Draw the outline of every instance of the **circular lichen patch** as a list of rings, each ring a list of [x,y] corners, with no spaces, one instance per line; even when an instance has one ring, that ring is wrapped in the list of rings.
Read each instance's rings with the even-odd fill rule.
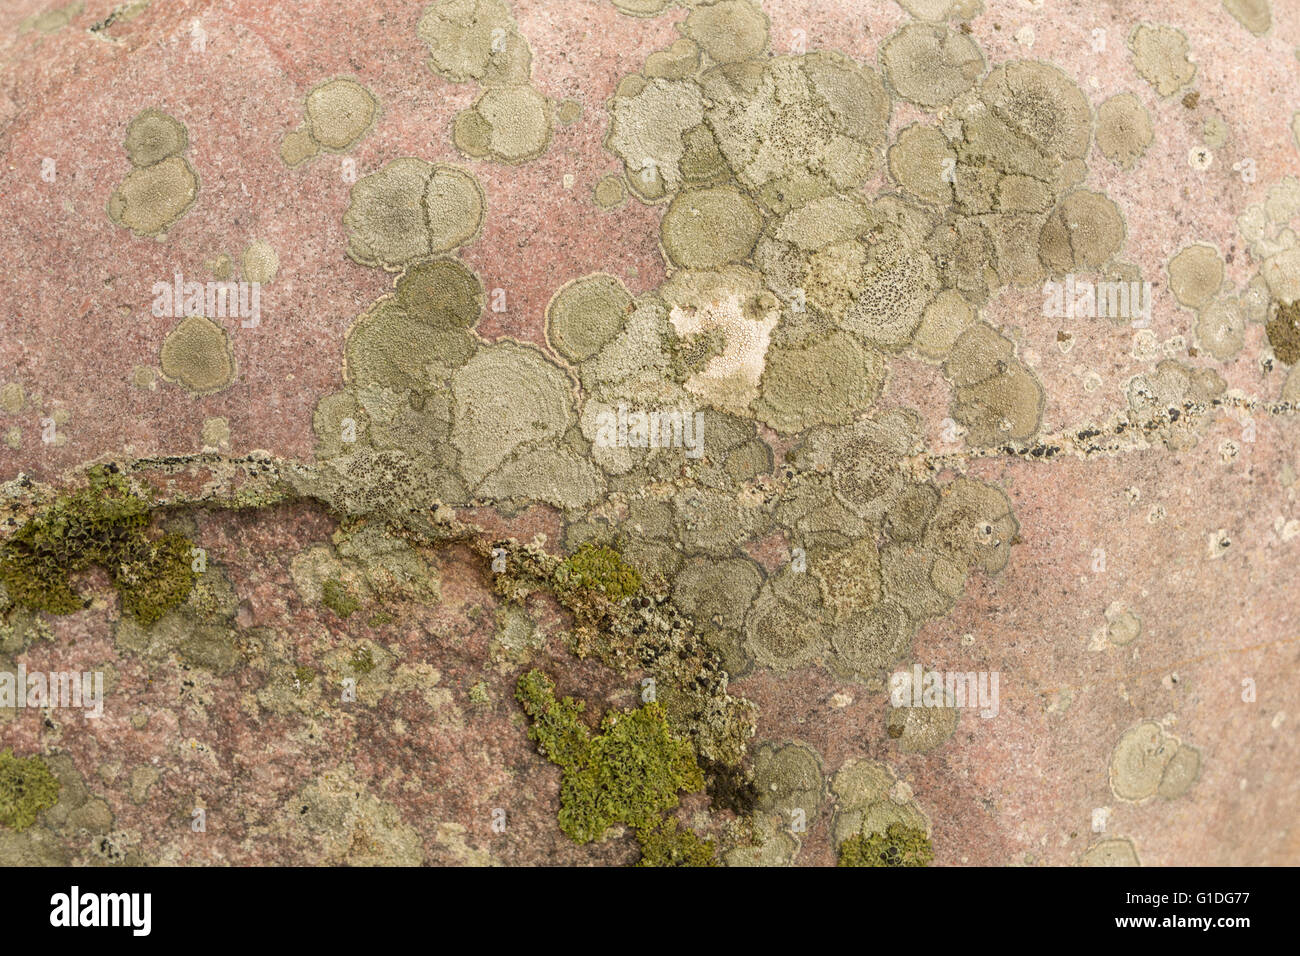
[[[627,190],[621,175],[607,175],[599,180],[593,189],[593,197],[596,204],[603,209],[613,209],[623,204],[626,200]]]
[[[947,169],[955,168],[956,153],[938,127],[915,124],[901,131],[888,153],[888,163],[891,175],[900,187],[919,199],[945,206],[953,201],[953,187],[945,173]]]
[[[178,155],[188,147],[188,133],[185,126],[170,116],[156,109],[150,108],[141,112],[128,124],[124,147],[132,164],[138,167],[148,166],[170,157]]]
[[[478,277],[457,259],[438,259],[410,266],[397,281],[393,304],[412,318],[440,328],[470,329],[478,322],[483,306],[484,290]]]
[[[423,160],[406,157],[390,162],[380,170],[358,180],[351,189],[349,206],[343,217],[343,223],[348,233],[348,256],[365,265],[379,265],[386,269],[397,270],[407,263],[431,255],[431,242],[424,198],[434,167]]]
[[[325,82],[312,89],[306,97],[306,117],[311,136],[323,148],[338,151],[345,150],[357,142],[370,126],[376,113],[377,101],[367,89],[354,81],[346,78],[337,78]]]
[[[687,18],[684,25],[685,34],[698,43],[713,60],[720,63],[732,63],[753,58],[759,55],[766,46],[768,35],[768,18],[756,4],[745,0],[721,0],[715,3],[696,7]]]
[[[575,363],[591,358],[623,328],[633,299],[619,278],[606,274],[598,273],[567,282],[554,296],[546,310],[546,328],[548,343],[563,357]]]
[[[563,372],[535,350],[508,341],[481,350],[453,376],[452,387],[457,409],[450,440],[460,452],[461,471],[468,485],[475,487],[524,443],[555,440],[565,432],[572,417],[570,382]]]
[[[761,393],[755,407],[759,417],[777,431],[793,433],[818,424],[844,424],[858,412],[870,406],[879,395],[884,382],[885,368],[882,356],[845,332],[835,331],[817,340],[795,346],[775,346],[769,350],[766,367],[761,382]]]
[[[758,793],[756,804],[761,810],[779,813],[789,821],[791,813],[799,811],[809,820],[820,807],[825,787],[820,758],[812,748],[800,743],[793,742],[780,746],[764,745],[758,748],[754,757],[754,780]]]
[[[1098,269],[1123,247],[1125,235],[1124,220],[1116,204],[1103,194],[1081,189],[1067,195],[1048,219],[1040,232],[1039,243],[1040,258],[1045,266],[1055,274],[1092,271]]]
[[[1081,159],[1086,153],[1092,134],[1092,110],[1085,95],[1069,77],[1056,67],[1033,61],[1014,61],[995,68],[983,85],[982,97],[1010,126],[1029,139],[1046,155],[1063,159]]]
[[[464,169],[449,165],[436,165],[430,175],[425,192],[425,202],[431,252],[437,254],[451,251],[468,242],[477,235],[482,224],[486,202],[482,188],[476,179]]]
[[[160,360],[164,377],[181,385],[195,394],[208,394],[224,389],[233,381],[235,374],[235,362],[230,346],[229,338],[224,328],[206,317],[196,316],[183,320],[167,336],[161,349]]]
[[[1111,786],[1116,796],[1128,800],[1139,801],[1155,795],[1166,768],[1177,750],[1177,742],[1167,736],[1159,725],[1151,721],[1144,721],[1131,728],[1121,736],[1112,753],[1110,765]]]
[[[1225,264],[1215,247],[1207,244],[1194,244],[1183,249],[1170,260],[1168,267],[1170,289],[1181,304],[1193,309],[1200,309],[1211,301],[1223,284]]]
[[[271,244],[263,240],[254,240],[245,250],[242,257],[242,270],[241,274],[243,281],[261,284],[268,284],[274,281],[280,265],[278,253]]]
[[[923,107],[933,109],[951,101],[956,96],[970,89],[984,71],[985,61],[977,45],[970,38],[943,25],[915,23],[906,25],[883,42],[880,51],[880,63],[887,79],[900,96]]]
[[[109,198],[107,209],[110,219],[116,224],[127,228],[138,235],[156,236],[165,232],[194,204],[199,188],[198,177],[185,157],[172,156],[148,166],[133,169]]]
[[[1133,93],[1122,93],[1107,99],[1098,107],[1096,138],[1097,146],[1107,159],[1124,169],[1130,169],[1153,142],[1154,135],[1149,113]]]
[[[673,199],[661,223],[661,237],[665,251],[674,264],[689,268],[707,269],[731,262],[739,262],[749,257],[762,229],[763,221],[759,209],[748,196],[732,186],[684,191]]]
[[[454,123],[453,138],[457,146],[469,156],[490,158],[503,163],[516,164],[535,158],[544,152],[551,139],[551,102],[543,95],[528,84],[487,89],[470,108],[458,115]]]

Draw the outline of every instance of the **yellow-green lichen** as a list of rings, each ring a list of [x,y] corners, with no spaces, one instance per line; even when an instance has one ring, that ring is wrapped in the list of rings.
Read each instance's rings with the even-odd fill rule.
[[[380,170],[358,180],[351,189],[349,206],[342,220],[348,235],[348,255],[358,263],[397,271],[409,263],[457,248],[478,234],[486,205],[481,187],[470,174],[456,166],[431,164],[418,158],[404,157],[391,161]]]
[[[614,548],[588,541],[560,565],[557,571],[557,579],[567,586],[597,591],[616,603],[636,594],[640,589],[642,581],[638,571],[623,561],[622,556]]]
[[[103,468],[90,471],[86,487],[55,500],[31,518],[0,546],[0,580],[14,605],[63,615],[83,607],[83,599],[74,588],[72,577],[96,565],[107,571],[120,596],[123,609],[142,624],[149,625],[187,598],[194,581],[189,540],[173,532],[154,538],[147,533],[151,510],[149,502],[134,492],[127,480]]]
[[[582,720],[583,704],[569,697],[557,698],[552,680],[534,669],[520,676],[515,695],[530,720],[529,736],[537,743],[540,752],[563,770],[560,799],[559,823],[562,830],[578,844],[599,840],[610,827],[618,823],[649,835],[641,838],[651,847],[651,862],[658,864],[686,848],[676,838],[667,846],[653,833],[680,801],[678,793],[702,790],[705,782],[690,744],[672,735],[661,705],[653,702],[633,710],[606,713],[595,735]],[[688,849],[688,855],[698,855],[699,847]]]
[[[469,109],[457,115],[453,130],[453,138],[458,148],[474,158],[487,158],[507,164],[518,164],[540,156],[549,144],[552,133],[552,104],[544,95],[529,85],[507,86],[486,89]]]
[[[1154,134],[1149,114],[1138,98],[1132,93],[1127,92],[1110,97],[1098,107],[1096,138],[1097,147],[1107,159],[1124,169],[1130,169],[1145,152],[1154,140]]]
[[[11,748],[0,752],[0,826],[21,832],[35,823],[40,813],[53,807],[57,801],[61,785],[40,757],[17,758]]]
[[[837,866],[848,867],[921,867],[928,866],[933,860],[933,851],[930,840],[924,831],[896,823],[890,823],[884,833],[856,834],[840,845]]]
[[[1169,97],[1190,83],[1196,74],[1197,66],[1190,56],[1188,39],[1182,31],[1172,26],[1143,23],[1134,28],[1128,39],[1128,43],[1137,72],[1154,87],[1161,97]]]

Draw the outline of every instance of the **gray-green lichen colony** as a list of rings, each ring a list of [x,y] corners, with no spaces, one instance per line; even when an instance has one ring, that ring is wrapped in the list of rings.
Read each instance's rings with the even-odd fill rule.
[[[189,137],[187,128],[173,117],[150,107],[137,115],[128,125],[124,142],[124,148],[133,168],[111,194],[107,203],[107,214],[114,223],[142,236],[162,237],[193,206],[199,191],[199,177],[184,154],[189,148]]]
[[[445,0],[427,7],[417,26],[417,34],[430,50],[429,68],[451,83],[478,83],[482,90],[472,105],[455,116],[452,135],[456,146],[468,156],[512,165],[540,157],[551,141],[555,109],[551,101],[531,84],[532,51],[525,37],[520,33],[509,4],[502,0]]]
[[[349,206],[342,221],[348,233],[348,255],[360,263],[396,271],[411,263],[454,250],[478,236],[487,204],[481,187],[473,176],[459,167],[445,164],[433,164],[417,158],[405,157],[391,161],[380,170],[359,179],[352,187]]]
[[[360,141],[372,127],[378,112],[378,102],[370,91],[352,79],[339,77],[320,82],[308,92],[304,101],[305,121],[296,129],[286,133],[281,142],[280,155],[286,165],[297,166],[323,151],[337,153],[349,150]]]
[[[765,15],[747,0],[692,7],[675,39],[615,88],[606,145],[622,161],[625,190],[642,202],[663,203],[659,234],[668,277],[658,288],[636,296],[611,274],[575,275],[560,284],[546,310],[546,351],[511,341],[485,342],[474,330],[484,299],[477,277],[445,254],[475,234],[482,196],[466,172],[413,159],[397,160],[357,183],[346,219],[353,258],[402,272],[394,291],[359,317],[346,343],[346,387],[317,409],[318,456],[342,474],[419,474],[413,493],[449,505],[545,503],[564,513],[566,546],[611,544],[699,624],[733,676],[755,668],[827,667],[841,679],[873,684],[910,659],[913,636],[925,621],[948,614],[974,574],[1000,573],[1019,529],[1006,493],[974,477],[930,472],[922,419],[912,410],[879,404],[897,355],[935,365],[951,389],[950,415],[972,448],[1030,441],[1040,430],[1045,391],[1011,337],[982,316],[983,305],[1006,285],[1032,285],[1049,276],[1113,268],[1125,242],[1124,218],[1105,194],[1081,187],[1095,127],[1089,100],[1059,69],[1029,60],[990,66],[969,36],[943,23],[910,23],[880,45],[879,68],[834,53],[770,56]],[[518,33],[506,5],[485,0],[431,7],[420,26],[435,71],[457,82],[479,82],[488,96],[525,101],[523,46],[489,40]],[[940,707],[935,714],[894,714],[886,731],[905,752],[937,747],[952,733],[956,712]],[[468,151],[509,161],[490,123],[462,114],[455,124],[478,144]],[[776,567],[753,560],[748,549],[775,535],[789,557]],[[899,99],[924,112],[889,142],[889,119]],[[1104,149],[1124,164],[1145,145],[1119,134]],[[860,188],[883,170],[886,185],[873,196]],[[1131,109],[1117,125],[1135,133]]]

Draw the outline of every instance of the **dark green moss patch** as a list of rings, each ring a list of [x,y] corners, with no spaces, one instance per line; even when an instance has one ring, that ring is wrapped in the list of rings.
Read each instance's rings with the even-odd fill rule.
[[[838,865],[842,867],[870,866],[875,867],[926,867],[933,861],[933,851],[931,841],[922,830],[897,823],[890,823],[884,833],[856,834],[844,841],[840,848]]]
[[[594,735],[581,718],[585,705],[571,698],[556,698],[552,681],[536,669],[521,675],[515,694],[531,722],[529,733],[543,755],[562,768],[560,828],[578,844],[599,840],[608,828],[619,823],[634,829],[652,861],[700,858],[704,848],[692,843],[693,835],[682,834],[667,826],[666,815],[678,805],[678,792],[702,790],[705,782],[690,744],[672,735],[661,705],[654,702],[633,710],[608,712]]]
[[[151,503],[133,491],[127,479],[104,468],[90,469],[88,487],[61,497],[31,518],[0,549],[0,576],[13,604],[33,610],[59,614],[71,613],[85,605],[72,583],[72,576],[97,565],[107,571],[121,599],[123,610],[147,627],[186,599],[194,583],[189,539],[177,533],[154,538],[149,535]]]
[[[0,825],[20,831],[32,825],[40,812],[48,809],[56,804],[61,785],[41,758],[35,756],[27,758],[16,758],[11,750],[0,751]]]

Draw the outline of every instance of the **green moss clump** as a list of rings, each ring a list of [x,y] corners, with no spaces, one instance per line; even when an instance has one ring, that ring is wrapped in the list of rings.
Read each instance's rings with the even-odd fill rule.
[[[365,675],[370,673],[374,670],[376,665],[373,656],[372,650],[367,646],[363,646],[356,649],[353,654],[350,661],[351,666],[354,672],[361,675]]]
[[[557,574],[560,582],[584,590],[598,591],[617,603],[639,592],[642,581],[640,573],[634,568],[623,561],[618,551],[611,547],[593,542],[587,542],[560,565]]]
[[[0,753],[0,825],[20,831],[24,830],[35,822],[39,813],[52,807],[57,801],[61,784],[52,774],[43,760],[39,757],[17,758],[9,748]]]
[[[322,602],[341,619],[346,619],[360,607],[360,603],[340,580],[336,578],[329,578],[322,584]]]
[[[0,577],[12,603],[32,610],[58,614],[71,613],[84,605],[70,578],[96,565],[107,570],[120,596],[123,609],[147,627],[187,598],[194,584],[189,538],[173,533],[154,540],[147,532],[152,508],[147,500],[134,492],[126,478],[101,467],[89,470],[87,487],[61,497],[26,522],[0,549]]]
[[[635,829],[643,843],[648,842],[657,860],[685,852],[690,838],[653,835],[664,827],[666,814],[678,805],[680,791],[699,791],[705,784],[691,745],[671,734],[662,706],[655,702],[630,711],[607,713],[595,735],[582,720],[583,704],[571,698],[555,698],[553,682],[537,669],[521,675],[515,694],[532,723],[529,732],[542,754],[562,768],[560,828],[579,844],[599,840],[610,826],[620,823]]]
[[[711,867],[717,865],[714,841],[702,839],[692,831],[681,827],[675,818],[670,817],[658,828],[637,830],[637,838],[643,855],[636,866],[647,867]]]
[[[856,834],[847,839],[840,847],[838,865],[842,867],[926,867],[933,861],[933,850],[930,840],[922,830],[897,823],[890,823],[884,833]]]

